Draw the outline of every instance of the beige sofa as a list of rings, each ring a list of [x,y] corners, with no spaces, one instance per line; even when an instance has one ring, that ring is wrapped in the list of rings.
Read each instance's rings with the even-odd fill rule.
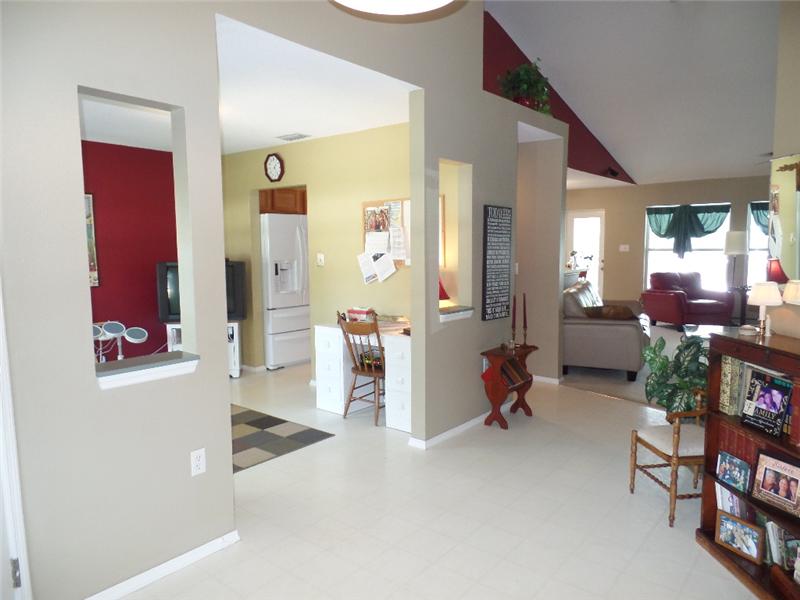
[[[650,343],[649,318],[640,312],[636,302],[604,305],[589,282],[582,281],[562,291],[563,307],[563,370],[566,375],[569,366],[589,367],[625,370],[629,381],[635,381],[638,371],[643,367],[642,350]]]

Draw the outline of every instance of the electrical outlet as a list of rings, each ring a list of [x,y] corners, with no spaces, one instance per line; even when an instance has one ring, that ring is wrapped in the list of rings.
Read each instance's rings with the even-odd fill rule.
[[[518,275],[519,273],[519,263],[517,262],[514,263],[515,275]]]
[[[487,358],[486,357],[482,357],[482,372],[485,372],[489,367],[489,362]]]
[[[325,257],[324,253],[318,252],[316,255],[316,265],[319,267],[324,267],[325,263]]]
[[[206,469],[206,461],[205,448],[201,448],[190,453],[190,472],[192,477],[205,473]]]
[[[629,244],[620,244],[619,247],[619,252],[628,252],[630,251],[630,247]]]

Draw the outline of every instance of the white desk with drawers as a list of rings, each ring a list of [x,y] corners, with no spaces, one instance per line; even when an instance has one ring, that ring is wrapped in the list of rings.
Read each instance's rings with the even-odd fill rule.
[[[340,327],[336,325],[325,326],[317,325],[315,329],[316,386],[317,408],[342,415],[353,376],[351,369],[352,365]],[[385,387],[385,421],[387,427],[411,433],[411,337],[400,333],[396,327],[385,331],[381,328],[381,338],[384,348],[386,374]],[[351,404],[350,413],[366,408],[372,408],[371,404],[357,400]]]

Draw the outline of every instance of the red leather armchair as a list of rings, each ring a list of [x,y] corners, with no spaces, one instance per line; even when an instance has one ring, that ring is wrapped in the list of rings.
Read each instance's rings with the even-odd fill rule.
[[[688,324],[726,325],[730,323],[735,298],[731,292],[718,292],[701,289],[700,273],[692,273],[652,273],[650,277],[650,288],[644,291],[640,298],[644,311],[651,318],[651,325],[661,321],[681,326]]]

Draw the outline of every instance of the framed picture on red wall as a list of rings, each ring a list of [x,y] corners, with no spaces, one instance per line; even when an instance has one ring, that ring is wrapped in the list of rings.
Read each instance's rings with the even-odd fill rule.
[[[85,194],[85,212],[88,254],[89,270],[89,283],[91,287],[99,286],[99,280],[97,258],[94,223],[93,198],[91,194]]]

